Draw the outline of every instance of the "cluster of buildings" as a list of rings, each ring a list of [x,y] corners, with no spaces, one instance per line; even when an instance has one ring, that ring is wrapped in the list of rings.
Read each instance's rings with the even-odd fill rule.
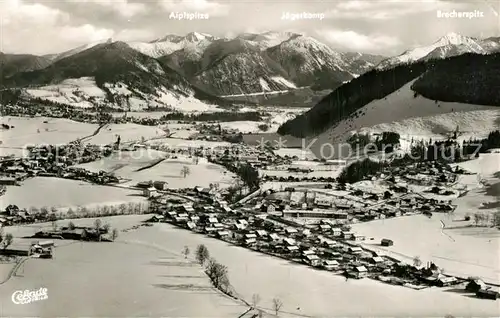
[[[451,276],[443,275],[434,264],[429,264],[425,267],[408,265],[390,257],[364,248],[359,243],[367,238],[351,231],[349,224],[333,224],[327,220],[322,220],[317,224],[304,226],[271,213],[257,211],[253,209],[231,207],[227,202],[221,199],[213,192],[202,192],[200,188],[197,192],[197,199],[194,203],[183,200],[178,201],[164,198],[155,198],[155,214],[146,222],[167,222],[183,228],[237,245],[320,269],[344,275],[346,279],[351,278],[359,279],[368,277],[392,284],[403,285],[413,288],[424,288],[430,286],[444,287],[458,284],[464,281]],[[391,246],[395,243],[388,238],[378,243],[383,246]]]
[[[111,146],[102,147],[94,145],[84,145],[80,143],[72,143],[67,145],[47,146],[34,146],[27,148],[29,152],[28,156],[23,158],[15,157],[5,157],[0,159],[0,185],[18,185],[27,178],[37,176],[51,176],[86,181],[99,184],[105,184],[119,181],[114,175],[102,171],[98,172],[92,172],[82,168],[73,167],[77,164],[94,161],[106,156],[109,156],[112,152]]]
[[[303,187],[288,187],[281,191],[269,190],[246,202],[246,206],[271,214],[287,218],[301,218],[315,220],[326,220],[333,225],[355,223],[419,213],[440,212],[452,212],[456,207],[449,203],[425,197],[417,193],[397,193],[390,191],[383,193],[372,193],[359,190],[344,191],[325,189],[318,189]]]

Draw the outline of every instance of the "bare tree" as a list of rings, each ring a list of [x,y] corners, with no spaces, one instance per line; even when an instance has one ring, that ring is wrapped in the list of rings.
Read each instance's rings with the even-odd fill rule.
[[[134,211],[135,204],[133,202],[129,202],[127,205],[127,212],[128,214],[132,214]]]
[[[420,267],[422,264],[422,262],[419,256],[415,256],[413,259],[413,265],[416,267]]]
[[[252,306],[253,308],[257,308],[258,305],[260,301],[260,295],[258,294],[253,294],[252,297]]]
[[[40,213],[45,215],[48,214],[49,210],[48,207],[44,206],[40,209]]]
[[[206,268],[206,272],[215,287],[219,289],[227,292],[229,286],[228,271],[226,266],[219,263],[213,258],[211,258],[208,263]]]
[[[103,229],[105,233],[109,233],[110,227],[111,229],[110,224],[107,223],[103,225],[102,228]]]
[[[4,246],[3,248],[5,249],[12,244],[13,240],[13,235],[11,233],[7,233],[3,239]]]
[[[123,203],[119,205],[120,214],[127,214],[127,205],[124,203]]]
[[[102,207],[102,214],[104,215],[108,215],[110,211],[110,210],[109,206],[105,205]]]
[[[100,219],[96,219],[94,222],[94,226],[97,231],[99,231],[101,229],[101,225],[102,223]]]
[[[186,178],[191,172],[188,166],[183,166],[183,168],[181,170],[181,176],[184,178]]]
[[[283,305],[283,303],[280,299],[275,297],[272,301],[273,303],[273,310],[275,311],[275,315],[277,316]]]
[[[116,238],[118,237],[118,230],[115,228],[113,228],[111,235],[111,237],[113,241],[117,239]]]
[[[190,253],[189,247],[188,246],[184,246],[182,253],[184,255],[185,259],[187,258]]]
[[[197,260],[199,264],[204,265],[207,260],[209,259],[210,255],[209,251],[208,250],[205,245],[201,244],[199,245],[198,245],[195,253],[196,259]]]
[[[481,220],[481,214],[479,213],[475,213],[473,214],[474,222],[475,226],[478,226],[480,224]]]
[[[498,227],[500,227],[500,212],[497,212],[493,214],[492,220],[493,226]]]

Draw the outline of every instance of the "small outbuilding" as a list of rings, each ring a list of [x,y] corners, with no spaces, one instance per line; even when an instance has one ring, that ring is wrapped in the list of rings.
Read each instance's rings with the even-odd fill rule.
[[[390,247],[388,246],[393,246],[394,244],[394,242],[392,240],[388,239],[382,239],[381,241],[381,245],[383,246]]]

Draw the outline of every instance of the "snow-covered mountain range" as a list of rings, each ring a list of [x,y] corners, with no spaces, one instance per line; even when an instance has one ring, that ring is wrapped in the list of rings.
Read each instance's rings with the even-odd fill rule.
[[[465,36],[455,33],[448,33],[430,45],[419,47],[406,51],[400,55],[386,59],[376,66],[376,68],[381,70],[391,68],[398,65],[415,62],[421,60],[438,59],[442,59],[467,53],[487,54],[500,51],[500,38],[479,39]]]
[[[168,35],[149,42],[115,42],[111,39],[86,44],[68,51],[44,56],[0,54],[0,86],[22,88],[27,86],[54,85],[64,82],[79,83],[76,79],[84,76],[86,85],[93,80],[100,89],[106,91],[105,98],[100,103],[107,101],[118,107],[130,107],[121,102],[125,97],[107,88],[118,83],[126,85],[130,95],[141,100],[133,103],[143,107],[170,106],[172,102],[158,102],[159,91],[169,90],[175,96],[179,94],[213,102],[221,102],[215,96],[227,98],[249,94],[277,92],[289,92],[302,87],[316,92],[334,89],[374,68],[385,69],[400,65],[433,58],[441,59],[470,52],[484,54],[500,51],[500,38],[477,39],[452,33],[448,34],[429,46],[412,49],[398,56],[389,58],[356,52],[340,52],[310,36],[298,33],[269,31],[262,33],[246,33],[230,38],[219,38],[210,34],[193,32],[184,36]],[[73,100],[75,96],[64,98]]]

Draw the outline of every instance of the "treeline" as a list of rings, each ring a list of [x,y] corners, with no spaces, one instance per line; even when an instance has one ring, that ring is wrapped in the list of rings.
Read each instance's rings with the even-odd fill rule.
[[[164,115],[161,118],[162,121],[171,120],[194,121],[219,121],[223,122],[238,121],[261,121],[265,114],[258,112],[230,112],[227,111],[223,112],[207,113],[193,114],[176,112]]]
[[[471,156],[479,156],[480,153],[486,153],[492,149],[500,148],[500,130],[495,130],[497,131],[490,132],[487,138],[481,139],[470,139],[460,144],[455,139],[450,139],[443,141],[432,141],[432,138],[427,144],[420,143],[411,147],[411,157],[417,160],[439,161],[458,162],[470,159]]]
[[[417,78],[427,72],[423,77],[414,84],[412,88],[426,98],[466,103],[472,103],[488,105],[500,105],[500,93],[498,89],[500,78],[498,70],[500,63],[500,53],[490,55],[467,54],[442,60],[436,60],[422,61],[411,64],[397,66],[391,69],[382,71],[374,69],[343,85],[325,97],[315,106],[305,113],[285,123],[277,130],[280,135],[290,135],[302,138],[319,134],[353,115],[361,108],[374,100],[381,99],[392,93],[412,80]]]
[[[232,291],[230,289],[230,284],[228,276],[228,268],[224,265],[217,262],[215,258],[211,257],[209,252],[205,245],[199,244],[195,252],[195,258],[198,263],[203,266],[207,275],[211,281],[214,287],[229,295],[232,295]],[[183,253],[187,259],[189,252],[189,248],[186,246],[183,251]]]
[[[389,165],[384,161],[377,162],[368,158],[361,161],[355,162],[344,168],[340,174],[337,180],[340,183],[354,183],[360,181],[365,180],[368,176],[373,175],[381,171]]]

